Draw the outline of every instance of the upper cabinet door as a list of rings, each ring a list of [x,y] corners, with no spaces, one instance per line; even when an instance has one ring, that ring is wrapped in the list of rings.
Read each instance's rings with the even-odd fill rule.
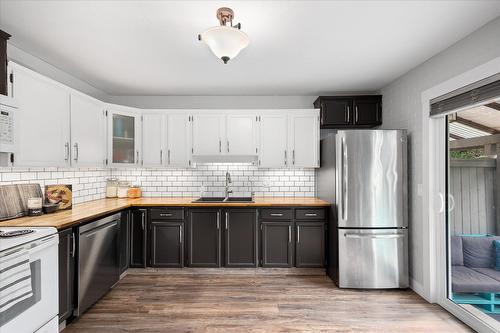
[[[224,116],[215,114],[203,115],[193,115],[193,155],[218,155],[222,153],[222,141],[223,135],[222,131],[224,119]]]
[[[232,155],[257,155],[256,146],[256,115],[228,115],[226,125],[226,134],[225,153]]]
[[[382,105],[382,101],[380,96],[375,96],[371,97],[354,98],[354,113],[353,120],[355,125],[374,126],[381,125],[382,121],[381,116]]]
[[[262,115],[260,118],[260,137],[259,162],[259,166],[264,167],[285,167],[287,164],[287,115]]]
[[[12,69],[14,80],[13,87],[13,97],[19,101],[20,109],[15,118],[15,137],[17,148],[17,152],[14,157],[14,166],[29,166],[58,167],[70,166],[70,140],[69,135],[70,95],[69,90],[53,81],[42,76],[30,70],[14,65]]]
[[[163,127],[164,121],[164,116],[161,114],[142,114],[142,156],[141,165],[152,167],[162,166],[165,162],[163,147],[164,138],[163,135],[164,131]]]
[[[321,101],[320,107],[321,111],[321,125],[326,128],[330,127],[347,126],[351,124],[353,120],[352,103],[352,98],[338,98],[336,99],[332,99]]]
[[[190,116],[185,114],[169,114],[166,118],[166,134],[167,148],[166,165],[174,167],[185,167],[191,165],[191,127]]]
[[[291,166],[298,167],[319,167],[319,126],[317,113],[313,113],[311,109],[311,114],[305,115],[295,115],[291,116]]]
[[[101,167],[105,164],[106,155],[105,122],[104,104],[96,99],[80,94],[71,93],[71,143],[72,147],[71,162],[72,166]]]
[[[108,163],[115,166],[125,166],[138,165],[140,157],[139,154],[139,144],[138,140],[139,136],[139,123],[140,117],[136,114],[132,112],[110,109],[108,109],[108,135],[109,139],[108,148]]]

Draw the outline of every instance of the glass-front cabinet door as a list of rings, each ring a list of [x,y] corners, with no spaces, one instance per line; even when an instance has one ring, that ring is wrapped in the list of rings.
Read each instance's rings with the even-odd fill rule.
[[[108,164],[119,166],[138,165],[140,160],[139,144],[138,140],[139,136],[139,124],[140,116],[133,113],[113,110],[108,110],[108,131],[109,135],[108,152]]]

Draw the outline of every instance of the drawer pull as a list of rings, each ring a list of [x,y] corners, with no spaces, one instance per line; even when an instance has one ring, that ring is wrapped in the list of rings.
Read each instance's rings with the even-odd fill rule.
[[[305,213],[305,216],[310,217],[315,217],[318,215],[315,213]]]
[[[270,216],[273,216],[280,217],[284,215],[281,213],[271,213]]]
[[[174,215],[171,213],[160,213],[160,216],[163,217],[170,217]]]

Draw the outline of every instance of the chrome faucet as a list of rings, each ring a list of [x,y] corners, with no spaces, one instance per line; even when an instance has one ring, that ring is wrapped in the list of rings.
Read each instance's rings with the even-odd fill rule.
[[[225,178],[225,199],[223,200],[227,200],[229,198],[229,194],[234,192],[231,190],[229,190],[229,184],[232,183],[231,176],[229,172],[230,171],[226,171]]]

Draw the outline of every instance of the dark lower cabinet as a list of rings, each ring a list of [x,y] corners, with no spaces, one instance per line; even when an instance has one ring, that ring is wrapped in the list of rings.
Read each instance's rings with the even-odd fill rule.
[[[293,232],[292,234],[293,225],[291,221],[285,221],[281,222],[273,221],[272,222],[262,221],[261,226],[262,265],[264,267],[293,267]]]
[[[177,222],[151,221],[150,226],[151,233],[150,238],[150,244],[151,266],[156,267],[184,267],[184,222]]]
[[[121,220],[119,224],[119,257],[120,275],[124,273],[128,268],[130,264],[130,211],[125,211],[121,213]]]
[[[142,267],[146,267],[147,263],[147,246],[146,217],[147,211],[144,209],[134,209],[130,211],[130,255],[130,267],[137,268]]]
[[[226,267],[258,267],[258,227],[257,210],[253,209],[226,209],[224,212],[224,236],[225,241],[224,256],[225,258],[224,263]]]
[[[72,316],[74,308],[75,270],[75,248],[76,240],[72,229],[67,229],[59,232],[59,279],[59,324]]]
[[[187,222],[188,234],[187,249],[188,265],[192,267],[221,267],[221,209],[191,209],[188,213],[188,218]]]
[[[296,267],[325,267],[325,222],[296,222],[296,244],[295,248],[296,254],[295,263]]]

